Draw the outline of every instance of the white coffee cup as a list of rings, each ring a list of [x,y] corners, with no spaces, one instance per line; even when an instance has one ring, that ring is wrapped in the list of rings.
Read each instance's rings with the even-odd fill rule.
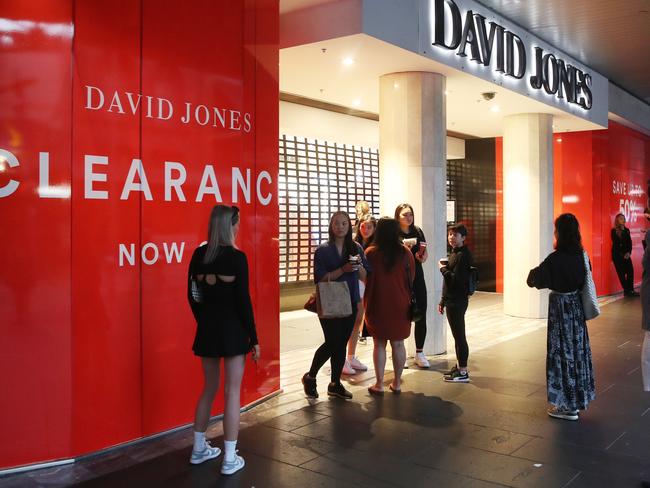
[[[417,238],[407,238],[403,240],[403,244],[410,248],[411,247],[417,244]]]

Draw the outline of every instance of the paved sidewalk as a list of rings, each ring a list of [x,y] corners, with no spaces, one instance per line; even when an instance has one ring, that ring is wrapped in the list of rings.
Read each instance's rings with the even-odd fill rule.
[[[219,475],[220,459],[190,467],[191,433],[188,429],[145,443],[86,460],[73,467],[53,468],[24,475],[0,478],[0,486],[60,486],[94,477],[85,486],[129,486],[346,487],[350,486],[459,487],[638,487],[642,479],[650,479],[650,393],[642,392],[639,360],[641,340],[639,299],[627,298],[608,302],[600,318],[589,323],[597,386],[597,398],[577,423],[552,419],[545,414],[545,321],[508,318],[501,313],[499,294],[473,297],[468,318],[471,384],[449,384],[442,381],[440,371],[452,363],[445,357],[433,358],[431,370],[406,370],[402,394],[371,397],[365,389],[373,380],[373,371],[347,378],[355,399],[349,402],[326,398],[327,373],[318,376],[321,399],[309,402],[302,394],[299,379],[312,357],[313,343],[321,340],[310,325],[299,320],[285,329],[295,340],[283,344],[281,376],[284,393],[244,414],[239,446],[248,466],[232,478]],[[220,421],[210,427],[209,435],[217,445],[222,444]],[[371,344],[359,348],[361,359],[371,365]]]

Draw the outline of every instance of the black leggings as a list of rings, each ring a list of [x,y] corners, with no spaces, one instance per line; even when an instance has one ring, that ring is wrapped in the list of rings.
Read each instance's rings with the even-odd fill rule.
[[[320,323],[323,330],[325,341],[315,352],[309,374],[312,378],[316,378],[317,373],[327,360],[331,359],[331,381],[336,384],[340,383],[340,379],[346,356],[346,346],[353,329],[357,310],[354,306],[352,316],[342,318],[332,319],[325,319],[319,318]]]
[[[634,290],[634,272],[631,258],[629,259],[622,259],[614,259],[614,263],[617,274],[622,287],[623,287],[624,292],[629,292]]]
[[[422,350],[424,347],[427,330],[426,318],[427,300],[427,290],[424,278],[419,279],[417,278],[413,285],[413,291],[415,295],[418,306],[418,309],[422,311],[422,316],[419,320],[415,321],[414,334],[415,338],[416,350]]]
[[[468,301],[457,303],[448,303],[446,306],[446,314],[455,342],[456,355],[459,368],[466,368],[469,354],[469,349],[466,337],[465,328],[465,314],[468,307]]]

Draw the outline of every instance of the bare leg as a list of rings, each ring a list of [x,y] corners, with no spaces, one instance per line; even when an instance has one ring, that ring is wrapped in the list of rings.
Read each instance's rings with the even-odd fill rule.
[[[373,342],[374,346],[373,353],[373,360],[375,371],[376,379],[376,383],[373,387],[377,390],[383,390],[383,382],[385,369],[386,357],[386,341],[384,340],[373,337]]]
[[[393,390],[400,390],[401,386],[401,378],[406,358],[406,353],[403,339],[398,341],[391,341],[392,354],[392,358],[394,373],[394,379],[392,383]]]
[[[239,426],[240,422],[240,408],[241,410],[240,397],[241,383],[244,371],[245,363],[245,355],[240,355],[231,357],[224,358],[225,374],[225,405],[223,422],[224,428],[224,440],[229,441],[236,441],[238,437]]]
[[[348,357],[352,357],[356,355],[356,350],[359,336],[359,332],[362,321],[364,316],[364,312],[363,303],[359,301],[358,305],[357,314],[354,325],[353,330],[348,341]]]
[[[209,358],[201,357],[204,377],[204,386],[196,407],[195,415],[194,428],[194,432],[206,432],[210,416],[211,409],[214,398],[219,387],[220,369],[220,358]]]

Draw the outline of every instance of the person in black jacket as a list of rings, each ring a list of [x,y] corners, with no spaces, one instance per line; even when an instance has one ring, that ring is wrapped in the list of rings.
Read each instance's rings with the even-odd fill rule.
[[[615,216],[614,227],[611,231],[612,247],[612,259],[625,296],[640,296],[634,289],[634,271],[631,258],[632,246],[632,242],[629,229],[625,226],[626,220],[624,215],[620,213]]]
[[[442,297],[437,309],[442,315],[446,307],[447,317],[455,342],[457,364],[443,376],[444,381],[450,382],[465,383],[469,382],[469,374],[467,368],[469,352],[465,329],[465,314],[468,306],[470,271],[474,259],[465,244],[467,229],[463,224],[448,227],[448,242],[451,248],[450,256],[446,260],[442,259],[439,262],[439,269],[443,276],[443,286]]]
[[[197,324],[193,350],[195,355],[201,358],[204,380],[204,387],[196,406],[194,426],[194,444],[190,460],[190,464],[199,464],[220,455],[221,449],[210,446],[205,437],[213,401],[219,386],[221,357],[224,363],[225,393],[225,403],[223,420],[225,453],[221,470],[222,474],[233,474],[244,467],[244,459],[236,453],[240,416],[240,393],[246,354],[251,350],[255,361],[259,359],[260,353],[249,290],[248,265],[246,255],[235,247],[234,242],[239,228],[240,216],[236,206],[216,205],[210,215],[207,244],[197,248],[193,254],[188,271],[188,300]]]

